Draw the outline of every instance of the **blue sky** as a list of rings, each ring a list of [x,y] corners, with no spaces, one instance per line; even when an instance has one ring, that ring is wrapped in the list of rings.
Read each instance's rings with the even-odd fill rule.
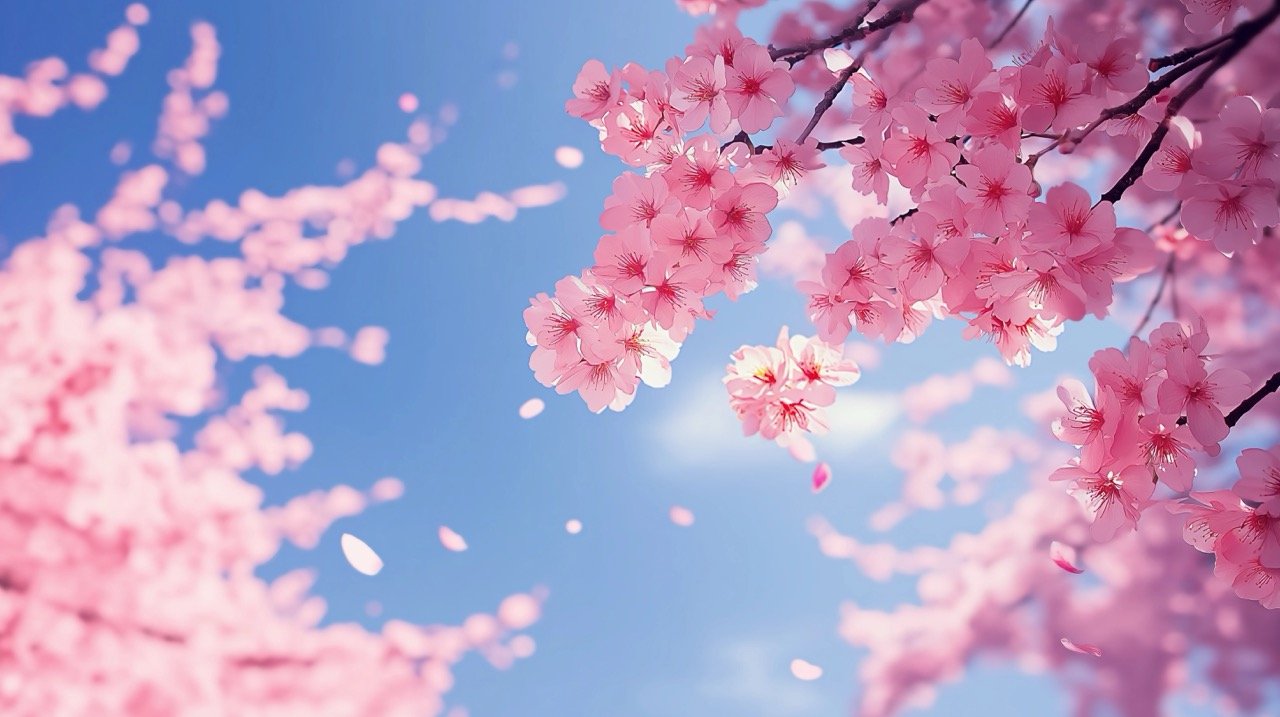
[[[472,612],[492,610],[504,595],[542,585],[550,590],[543,620],[531,629],[538,653],[501,674],[473,655],[460,665],[450,704],[466,705],[473,717],[520,715],[828,715],[845,713],[853,698],[858,654],[834,634],[841,600],[882,607],[912,596],[911,584],[876,584],[820,554],[804,523],[820,513],[845,532],[867,537],[866,516],[900,492],[885,440],[903,425],[889,396],[932,373],[962,371],[994,348],[961,341],[958,324],[935,325],[915,346],[893,347],[843,398],[885,417],[853,421],[820,444],[836,478],[819,497],[808,491],[809,469],[759,439],[741,439],[718,382],[729,353],[742,343],[769,343],[782,323],[807,333],[801,298],[775,278],[738,302],[718,301],[716,321],[700,325],[681,353],[670,388],[643,391],[626,413],[595,416],[575,397],[560,397],[536,384],[529,371],[521,312],[529,297],[586,264],[599,233],[596,217],[620,165],[595,149],[594,131],[563,113],[561,105],[579,66],[587,58],[656,65],[685,46],[696,24],[669,1],[594,4],[582,0],[431,2],[265,3],[238,0],[216,3],[163,3],[142,32],[142,50],[99,110],[18,124],[36,148],[32,161],[0,167],[0,235],[7,245],[38,233],[52,208],[69,200],[89,213],[108,198],[117,169],[106,160],[110,147],[122,138],[143,149],[153,136],[167,69],[182,63],[191,20],[207,19],[217,27],[223,55],[217,86],[229,94],[232,108],[207,141],[208,170],[171,193],[187,207],[254,187],[273,194],[298,184],[335,182],[335,165],[345,157],[367,166],[379,142],[402,137],[407,117],[395,107],[400,92],[415,92],[427,111],[454,102],[461,114],[446,143],[427,156],[424,175],[449,197],[557,180],[567,184],[568,197],[552,207],[524,211],[514,223],[438,224],[416,215],[390,241],[361,245],[335,272],[327,291],[290,293],[287,314],[308,325],[386,325],[392,336],[383,366],[360,366],[338,352],[319,350],[275,366],[313,398],[309,411],[286,420],[316,444],[314,458],[297,471],[261,480],[272,502],[337,482],[363,487],[388,474],[406,481],[406,497],[337,523],[314,551],[286,549],[263,571],[268,577],[300,566],[315,567],[331,620],[377,625],[391,617],[424,622],[459,622]],[[78,64],[122,16],[123,4],[58,2],[4,8],[0,71],[13,75],[29,60],[56,53]],[[1062,372],[1079,372],[1093,347],[1120,341],[1120,327],[1070,326],[1055,355],[1039,355],[1011,389],[980,388],[973,403],[935,419],[933,427],[947,439],[964,438],[975,424],[1018,425],[1024,420],[1009,408],[1017,391],[1046,389]],[[980,666],[961,684],[945,687],[930,714],[1066,715],[1052,682],[996,666]],[[892,534],[915,543],[940,543],[983,522],[984,506],[911,519]],[[341,532],[356,533],[382,554],[387,567],[372,579],[350,570],[337,547]],[[827,675],[812,684],[793,680],[787,666],[794,656],[822,665]],[[435,539],[441,523],[466,536],[470,550],[449,554]],[[580,170],[561,169],[551,153],[565,143],[587,152]],[[1016,472],[998,479],[991,500],[1005,503],[1024,483]],[[532,395],[546,399],[548,409],[534,421],[519,420],[515,408]],[[693,509],[695,526],[676,528],[665,516],[672,503]],[[844,230],[831,220],[809,223],[811,231],[835,239]],[[162,254],[179,249],[152,237],[148,250]],[[586,524],[577,537],[562,530],[569,517]],[[243,386],[251,363],[230,374],[231,385]],[[371,599],[385,606],[381,619],[364,613]],[[515,72],[514,87],[498,87],[501,72]],[[768,16],[751,17],[746,28],[761,31]],[[519,47],[514,60],[502,55],[507,42]]]

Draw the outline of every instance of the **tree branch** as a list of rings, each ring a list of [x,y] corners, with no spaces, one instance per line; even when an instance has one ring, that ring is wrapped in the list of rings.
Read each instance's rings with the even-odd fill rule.
[[[998,46],[1012,30],[1023,16],[1034,0],[1026,0],[1021,7],[1004,28],[989,45],[989,49]]]
[[[852,74],[858,70],[861,64],[860,62],[853,62],[837,76],[836,80],[826,91],[821,99],[815,107],[813,114],[807,125],[797,137],[796,144],[802,144],[816,127],[824,114],[832,105],[836,98],[847,84]]]
[[[1280,389],[1280,371],[1270,377],[1260,388],[1244,400],[1234,409],[1224,416],[1227,427],[1234,427],[1248,411],[1252,410],[1262,399]],[[1183,416],[1178,419],[1177,424],[1184,426],[1187,422],[1187,417]]]
[[[875,32],[909,20],[917,8],[928,0],[909,0],[891,10],[875,21],[862,26],[862,20],[879,4],[879,0],[869,0],[866,7],[853,22],[839,33],[825,38],[816,39],[804,44],[770,50],[771,57],[776,60],[784,59],[792,66],[817,51],[835,47],[858,41]]]
[[[1169,130],[1170,121],[1192,97],[1204,87],[1210,77],[1230,61],[1280,15],[1280,0],[1275,0],[1266,12],[1254,19],[1241,24],[1233,31],[1232,36],[1220,49],[1196,58],[1212,58],[1196,77],[1171,100],[1159,125],[1148,142],[1130,167],[1108,191],[1100,197],[1099,202],[1108,201],[1113,203],[1119,200],[1127,189],[1141,177],[1147,163],[1159,148]],[[1194,61],[1186,65],[1199,64]]]
[[[1171,253],[1163,271],[1155,294],[1151,300],[1140,322],[1132,332],[1131,338],[1138,337],[1141,332],[1149,322],[1164,293],[1166,285],[1174,270],[1176,255]]]

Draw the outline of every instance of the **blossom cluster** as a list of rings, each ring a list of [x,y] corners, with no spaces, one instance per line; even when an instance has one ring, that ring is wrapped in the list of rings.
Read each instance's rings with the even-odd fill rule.
[[[1236,461],[1240,476],[1231,490],[1209,491],[1192,493],[1187,501],[1169,506],[1173,512],[1188,515],[1183,538],[1198,550],[1215,555],[1215,576],[1231,585],[1237,597],[1258,601],[1266,608],[1280,608],[1280,445],[1268,450],[1253,448],[1244,450]]]
[[[1103,541],[1132,529],[1150,500],[1157,482],[1179,493],[1191,491],[1196,473],[1195,451],[1218,455],[1220,442],[1230,431],[1223,415],[1250,393],[1248,376],[1235,369],[1214,367],[1212,358],[1203,354],[1210,338],[1200,323],[1194,328],[1170,321],[1152,330],[1147,341],[1132,337],[1126,351],[1108,347],[1095,353],[1088,364],[1095,380],[1092,395],[1079,380],[1067,380],[1057,390],[1064,407],[1051,428],[1060,441],[1080,447],[1080,455],[1051,476],[1054,480],[1072,480],[1072,490],[1093,519],[1092,535]]]
[[[832,347],[816,337],[790,336],[787,328],[783,326],[775,346],[741,346],[733,355],[723,380],[729,395],[731,406],[743,424],[744,435],[758,434],[783,445],[801,432],[825,433],[826,423],[822,409],[831,406],[836,398],[835,387],[851,385],[859,379],[860,370],[854,360],[843,357],[843,347]]]
[[[765,215],[779,202],[779,188],[820,165],[815,148],[782,141],[757,155],[742,143],[721,144],[718,134],[766,130],[781,113],[794,89],[785,63],[772,60],[767,49],[730,28],[704,31],[682,59],[670,59],[664,73],[632,64],[610,71],[594,59],[583,66],[566,109],[598,129],[603,150],[646,173],[625,172],[616,179],[599,221],[607,233],[598,240],[593,267],[557,283],[554,295],[538,294],[525,312],[529,343],[534,349],[530,362],[538,381],[563,393],[578,391],[592,411],[620,410],[632,401],[639,383],[660,387],[670,380],[670,362],[698,319],[711,317],[702,301],[720,291],[733,299],[755,287],[755,265],[772,230]]]
[[[997,71],[978,40],[964,41],[956,58],[931,59],[915,91],[858,73],[852,75],[854,118],[863,128],[861,142],[840,150],[852,166],[853,188],[887,201],[891,179],[909,190],[918,207],[900,220],[866,219],[854,229],[853,238],[828,256],[820,280],[803,284],[812,318],[826,340],[841,341],[854,326],[866,336],[906,342],[915,338],[934,316],[963,315],[969,323],[968,335],[992,338],[1007,361],[1023,365],[1030,361],[1030,347],[1051,351],[1065,322],[1106,315],[1115,284],[1150,270],[1155,255],[1144,232],[1118,227],[1111,201],[1093,202],[1084,188],[1069,182],[1049,188],[1041,201],[1034,171],[1039,155],[1026,152],[1023,145],[1039,136],[1063,137],[1146,84],[1148,74],[1136,57],[1137,42],[1125,37],[1095,39],[1080,45],[1053,34],[1052,24],[1046,42],[1024,63]]]

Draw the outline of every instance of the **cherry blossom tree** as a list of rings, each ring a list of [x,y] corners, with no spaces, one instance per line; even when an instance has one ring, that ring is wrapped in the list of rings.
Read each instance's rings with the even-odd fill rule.
[[[946,446],[922,433],[904,436],[893,460],[907,472],[903,502],[879,514],[882,525],[944,502],[935,484],[950,470],[971,502],[995,461],[1025,463],[1031,488],[1009,515],[943,549],[864,545],[820,522],[813,527],[825,553],[852,559],[871,575],[918,574],[922,604],[879,613],[846,606],[841,634],[868,650],[859,715],[887,715],[926,699],[977,655],[998,655],[1038,669],[1090,657],[1090,679],[1076,684],[1078,714],[1158,715],[1166,692],[1190,684],[1192,650],[1212,655],[1206,683],[1219,691],[1221,710],[1257,710],[1264,702],[1259,682],[1280,670],[1274,639],[1280,623],[1280,452],[1275,445],[1280,383],[1280,251],[1272,234],[1280,218],[1279,1],[1148,0],[984,2],[977,0],[812,0],[782,11],[765,37],[740,31],[738,18],[764,0],[677,0],[706,23],[660,68],[587,60],[565,105],[623,166],[601,215],[602,237],[585,268],[531,299],[525,318],[535,378],[560,393],[578,392],[591,411],[623,410],[640,395],[639,384],[666,386],[679,348],[711,314],[703,302],[719,293],[748,304],[759,264],[804,267],[812,243],[772,236],[771,211],[826,198],[852,229],[850,238],[798,277],[813,329],[784,328],[776,346],[744,346],[731,356],[723,383],[744,431],[787,447],[801,461],[814,458],[805,434],[824,431],[823,412],[860,373],[849,337],[910,344],[935,321],[964,322],[966,338],[988,341],[1007,365],[1025,366],[1084,318],[1138,320],[1126,345],[1099,348],[1082,372],[1028,412],[1037,433],[974,433],[972,446]],[[1248,422],[1255,447],[1225,453],[1222,444]],[[1071,554],[1082,554],[1102,585],[1083,586]],[[973,386],[978,370],[934,387]],[[1153,296],[1121,286],[1147,276]],[[831,478],[822,463],[814,487]],[[1150,327],[1158,309],[1172,318]]]
[[[313,571],[295,570],[267,583],[255,573],[286,541],[312,548],[331,522],[402,494],[401,481],[384,477],[364,489],[337,485],[269,507],[248,473],[275,474],[304,462],[313,450],[307,436],[287,430],[280,412],[305,410],[307,397],[264,363],[318,346],[349,350],[359,362],[381,362],[386,330],[366,326],[349,338],[340,328],[305,328],[282,314],[286,285],[320,289],[332,267],[359,243],[390,237],[399,221],[440,201],[437,218],[468,220],[556,200],[553,185],[471,200],[437,200],[434,186],[420,177],[420,156],[442,137],[449,117],[413,119],[406,141],[382,144],[374,164],[338,186],[300,186],[275,196],[250,188],[237,199],[186,209],[167,195],[171,180],[201,174],[207,161],[201,142],[229,102],[214,86],[221,49],[213,26],[199,22],[191,27],[192,54],[170,74],[150,161],[123,172],[109,202],[84,217],[72,204],[56,209],[43,235],[12,246],[0,270],[0,713],[7,715],[420,715],[441,713],[455,662],[475,650],[501,669],[532,652],[532,638],[519,633],[539,618],[541,593],[516,593],[457,625],[417,625],[391,618],[376,634],[354,624],[321,624],[325,603],[309,592]],[[150,13],[136,3],[79,72],[57,57],[31,63],[24,77],[0,77],[0,163],[23,161],[40,151],[13,130],[14,115],[48,116],[70,104],[88,110],[105,100],[110,78],[125,71]],[[256,362],[252,388],[228,403],[223,369],[237,362]],[[149,253],[117,246],[120,239],[144,234],[156,244]],[[128,163],[133,148],[118,145],[111,160]],[[366,545],[358,568],[380,560]]]

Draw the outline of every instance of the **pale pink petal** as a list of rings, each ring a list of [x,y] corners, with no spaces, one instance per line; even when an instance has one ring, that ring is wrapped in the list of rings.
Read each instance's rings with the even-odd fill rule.
[[[455,552],[461,552],[466,550],[468,546],[464,538],[456,532],[446,526],[441,525],[438,530],[438,536],[441,543],[446,549]]]
[[[511,638],[509,645],[514,657],[519,658],[527,658],[534,654],[536,648],[536,644],[533,638],[527,635],[518,635]]]
[[[406,113],[412,113],[418,110],[419,104],[419,100],[414,94],[406,92],[401,95],[398,100],[398,105],[401,110]]]
[[[1057,541],[1052,541],[1049,550],[1051,560],[1059,567],[1068,572],[1078,574],[1084,572],[1083,568],[1077,567],[1076,562],[1077,556],[1075,547],[1065,545]]]
[[[397,499],[403,495],[404,489],[404,483],[395,477],[384,477],[374,483],[369,492],[370,497],[374,500],[379,502],[383,502]]]
[[[506,598],[500,603],[497,613],[498,620],[507,628],[513,630],[520,630],[526,628],[538,620],[541,609],[540,600],[528,594],[515,594]]]
[[[581,521],[577,519],[571,519],[565,522],[565,529],[569,534],[574,535],[578,534],[583,530],[583,525]]]
[[[574,147],[568,146],[560,146],[555,151],[555,161],[563,167],[572,169],[580,166],[583,162],[584,156],[582,151]]]
[[[383,561],[373,549],[362,540],[348,533],[344,533],[341,537],[341,549],[349,564],[357,571],[363,574],[371,576],[376,575],[383,568]]]
[[[349,351],[352,358],[361,363],[372,365],[380,364],[385,358],[385,347],[390,335],[385,328],[374,326],[367,326],[358,330],[354,337]]]
[[[132,3],[126,7],[125,15],[126,19],[131,25],[138,26],[145,25],[149,21],[150,15],[149,10],[143,3]]]
[[[539,398],[532,398],[522,403],[518,411],[520,417],[524,419],[531,419],[539,415],[545,409],[545,402]]]
[[[854,59],[847,51],[837,48],[829,48],[823,51],[823,60],[828,70],[834,73],[838,73],[846,69],[853,64]]]
[[[669,515],[670,519],[675,525],[683,527],[689,527],[694,523],[695,517],[692,511],[682,506],[677,505],[670,508]]]
[[[822,668],[805,660],[797,658],[792,660],[790,664],[790,668],[793,676],[802,681],[810,681],[815,680],[821,677],[823,673]]]
[[[790,438],[787,447],[790,454],[794,459],[800,462],[805,463],[813,462],[816,458],[816,450],[812,443],[804,437],[798,435]]]
[[[825,489],[831,478],[831,470],[828,464],[824,462],[818,464],[812,475],[812,492],[818,493]]]
[[[1073,652],[1091,655],[1095,657],[1101,657],[1102,653],[1101,649],[1094,645],[1082,643],[1078,644],[1065,637],[1059,641],[1065,648]]]

